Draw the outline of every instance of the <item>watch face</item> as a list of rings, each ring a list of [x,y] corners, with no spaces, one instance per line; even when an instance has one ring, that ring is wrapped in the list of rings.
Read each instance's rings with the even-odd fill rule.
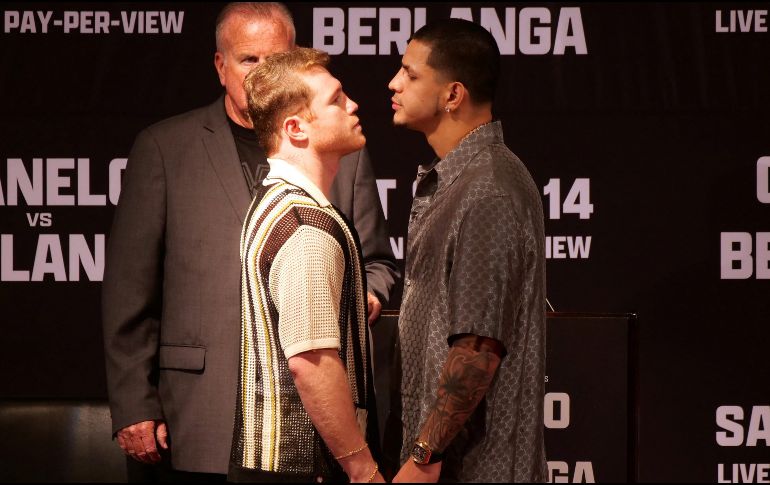
[[[430,452],[417,444],[415,444],[411,452],[412,460],[419,464],[425,464],[429,461]]]

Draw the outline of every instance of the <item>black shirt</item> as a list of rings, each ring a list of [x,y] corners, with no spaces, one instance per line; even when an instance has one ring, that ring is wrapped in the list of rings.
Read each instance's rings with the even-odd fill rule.
[[[253,129],[245,128],[237,124],[228,117],[228,121],[234,138],[236,147],[243,171],[246,182],[252,196],[254,195],[255,189],[262,181],[269,171],[269,166],[264,151],[257,141],[257,137]]]

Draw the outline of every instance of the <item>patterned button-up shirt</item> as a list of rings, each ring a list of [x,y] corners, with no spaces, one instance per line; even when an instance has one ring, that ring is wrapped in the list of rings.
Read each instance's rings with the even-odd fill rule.
[[[402,371],[403,442],[401,461],[405,461],[436,400],[440,374],[453,337],[466,333],[493,338],[504,344],[505,355],[488,392],[444,454],[441,480],[476,482],[545,481],[546,469],[543,435],[543,410],[545,359],[545,267],[543,215],[540,193],[523,163],[503,143],[501,123],[493,121],[472,132],[442,160],[419,168],[418,183],[409,222],[405,285],[399,324]]]

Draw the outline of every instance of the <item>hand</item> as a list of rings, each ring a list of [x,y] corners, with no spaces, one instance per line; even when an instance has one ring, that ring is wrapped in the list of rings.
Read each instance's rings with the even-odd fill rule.
[[[126,455],[130,456],[136,460],[143,463],[150,464],[158,463],[161,459],[156,445],[156,441],[164,449],[168,449],[167,436],[168,436],[166,424],[162,421],[153,421],[143,421],[138,423],[128,426],[117,432],[117,439],[118,443]]]
[[[369,483],[386,483],[386,482],[384,478],[379,471],[378,471]]]
[[[375,295],[370,292],[367,292],[368,308],[368,323],[370,326],[376,321],[379,316],[381,312],[382,306],[379,300]]]
[[[373,477],[371,481],[369,481],[369,476],[371,476],[371,472],[366,476],[354,477],[350,477],[350,483],[385,483],[385,480],[378,470]]]
[[[416,464],[410,457],[404,464],[393,480],[393,483],[435,483],[439,480],[442,465],[441,462],[432,464],[420,465]]]

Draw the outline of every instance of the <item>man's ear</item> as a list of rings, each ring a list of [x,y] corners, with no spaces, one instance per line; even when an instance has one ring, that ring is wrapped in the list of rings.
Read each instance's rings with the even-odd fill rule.
[[[216,51],[214,58],[215,69],[216,68],[221,85],[225,87],[225,74],[224,67],[225,59],[223,53]]]
[[[305,130],[305,125],[306,121],[297,115],[294,115],[289,117],[285,118],[282,128],[283,133],[292,141],[297,142],[307,142],[308,136]]]
[[[460,106],[464,99],[467,95],[467,91],[464,85],[460,82],[453,82],[449,83],[446,96],[447,96],[445,107],[449,112],[454,111]]]

